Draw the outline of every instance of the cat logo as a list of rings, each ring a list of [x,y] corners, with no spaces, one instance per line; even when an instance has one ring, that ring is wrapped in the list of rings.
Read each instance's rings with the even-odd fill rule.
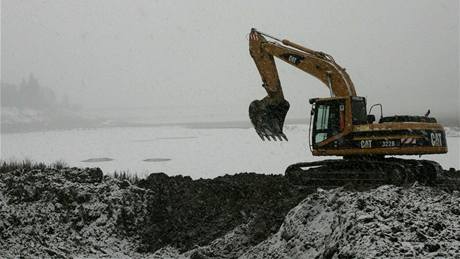
[[[288,61],[289,59],[289,62],[296,64],[299,62],[297,57],[292,55],[290,55]]]
[[[361,140],[360,144],[361,148],[372,148],[372,140]]]
[[[441,133],[431,133],[430,138],[431,138],[431,142],[432,146],[436,147],[437,146],[442,146],[442,137]]]
[[[297,65],[305,58],[303,57],[298,55],[292,54],[285,54],[280,56],[281,58],[292,64]]]

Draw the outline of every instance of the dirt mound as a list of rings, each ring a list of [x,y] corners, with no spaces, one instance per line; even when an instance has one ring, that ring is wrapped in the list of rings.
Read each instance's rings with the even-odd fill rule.
[[[99,169],[53,168],[5,170],[0,175],[0,257],[24,256],[62,258],[72,256],[88,257],[137,258],[311,258],[400,257],[408,256],[425,257],[449,257],[460,256],[460,196],[457,191],[447,192],[437,188],[413,185],[404,187],[386,186],[358,192],[341,188],[328,191],[322,190],[310,190],[290,184],[284,176],[248,173],[196,180],[181,176],[170,177],[162,173],[152,174],[148,177],[133,184],[127,180],[104,176]]]
[[[239,225],[251,222],[248,226],[250,235],[249,239],[252,244],[258,243],[277,231],[288,211],[307,195],[308,191],[292,186],[282,175],[264,175],[252,173],[245,173],[236,175],[219,177],[212,179],[205,179],[193,180],[189,177],[176,176],[171,178],[164,174],[151,174],[147,179],[139,181],[138,186],[148,190],[152,198],[146,201],[147,215],[144,228],[140,229],[143,243],[141,251],[154,251],[166,245],[171,245],[184,251],[198,245],[206,245],[215,239],[224,235]]]
[[[341,190],[321,191],[310,195],[296,207],[290,211],[278,232],[270,238],[247,251],[242,257],[247,258],[265,258],[269,257],[282,258],[374,258],[378,257],[393,258],[413,257],[420,258],[435,257],[452,258],[460,256],[460,197],[458,192],[451,194],[428,187],[416,187],[404,188],[392,186],[384,186],[365,192],[353,192]]]
[[[16,170],[0,174],[0,258],[12,258],[18,256],[26,256],[48,258],[63,258],[70,255],[86,256],[91,255],[125,255],[126,252],[133,251],[137,243],[134,238],[123,235],[121,226],[127,220],[125,211],[137,210],[140,214],[132,220],[137,221],[143,219],[143,195],[146,191],[133,186],[123,186],[123,182],[104,175],[100,169],[83,169],[71,168],[60,169],[45,169]]]
[[[246,237],[249,245],[255,245],[277,231],[288,211],[297,204],[308,193],[304,190],[291,186],[283,176],[276,175],[240,174],[209,179],[193,180],[189,177],[176,176],[170,177],[163,173],[153,174],[133,186],[129,181],[103,176],[99,169],[89,169],[67,168],[61,169],[41,168],[43,169],[15,170],[0,174],[0,257],[11,257],[15,255],[32,255],[46,257],[58,257],[72,255],[120,255],[139,256],[138,252],[153,252],[166,246],[172,246],[183,252],[195,247],[206,245],[242,224],[247,225]]]

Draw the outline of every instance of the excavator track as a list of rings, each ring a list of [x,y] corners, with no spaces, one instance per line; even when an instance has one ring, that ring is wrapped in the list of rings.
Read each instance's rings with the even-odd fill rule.
[[[370,188],[382,185],[389,184],[401,186],[406,186],[417,182],[423,185],[434,186],[447,190],[460,190],[460,171],[450,170],[444,170],[437,162],[426,160],[405,159],[395,158],[387,158],[385,159],[372,160],[360,159],[337,159],[309,162],[297,163],[289,166],[286,170],[285,174],[289,181],[296,185],[314,188],[336,188],[342,186],[351,186],[360,189]]]

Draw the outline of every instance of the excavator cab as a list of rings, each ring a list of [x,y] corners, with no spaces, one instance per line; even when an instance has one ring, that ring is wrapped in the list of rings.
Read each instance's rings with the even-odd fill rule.
[[[311,113],[312,117],[310,120],[310,130],[311,142],[314,149],[321,146],[325,143],[328,143],[330,138],[335,137],[340,134],[344,135],[345,131],[351,132],[350,125],[362,125],[371,123],[373,115],[369,116],[366,110],[366,101],[365,97],[353,96],[347,97],[317,98],[310,99],[310,104],[312,104],[312,109]]]
[[[345,98],[331,98],[319,99],[311,99],[310,102],[312,105],[312,117],[310,121],[312,131],[310,135],[312,139],[312,143],[314,147],[318,146],[322,142],[330,138],[339,134],[344,131],[345,127],[345,121],[346,117],[345,110]]]

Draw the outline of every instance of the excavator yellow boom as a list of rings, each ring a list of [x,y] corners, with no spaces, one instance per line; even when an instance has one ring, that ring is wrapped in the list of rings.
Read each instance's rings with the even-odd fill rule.
[[[330,90],[331,96],[338,97],[356,96],[354,85],[344,68],[338,65],[332,57],[326,53],[309,49],[287,40],[280,40],[267,34],[260,32],[253,28],[250,33],[249,38],[249,52],[255,63],[262,79],[262,84],[268,95],[261,100],[254,101],[250,106],[250,118],[257,132],[262,139],[288,140],[282,129],[287,112],[289,109],[289,104],[284,97],[275,62],[274,56],[313,76],[323,82]],[[276,42],[268,41],[264,36],[274,39]]]
[[[285,39],[277,42],[267,41],[264,35],[269,35],[264,33],[260,32],[255,29],[251,29],[249,40],[249,51],[258,69],[262,79],[263,84],[269,96],[273,98],[283,98],[282,90],[275,62],[273,57],[276,57],[301,70],[315,77],[324,83],[330,90],[332,96],[342,97],[349,96],[356,96],[356,92],[352,81],[345,69],[338,65],[332,57],[324,52],[316,51],[307,48],[291,42]],[[272,39],[277,39],[271,36]]]

